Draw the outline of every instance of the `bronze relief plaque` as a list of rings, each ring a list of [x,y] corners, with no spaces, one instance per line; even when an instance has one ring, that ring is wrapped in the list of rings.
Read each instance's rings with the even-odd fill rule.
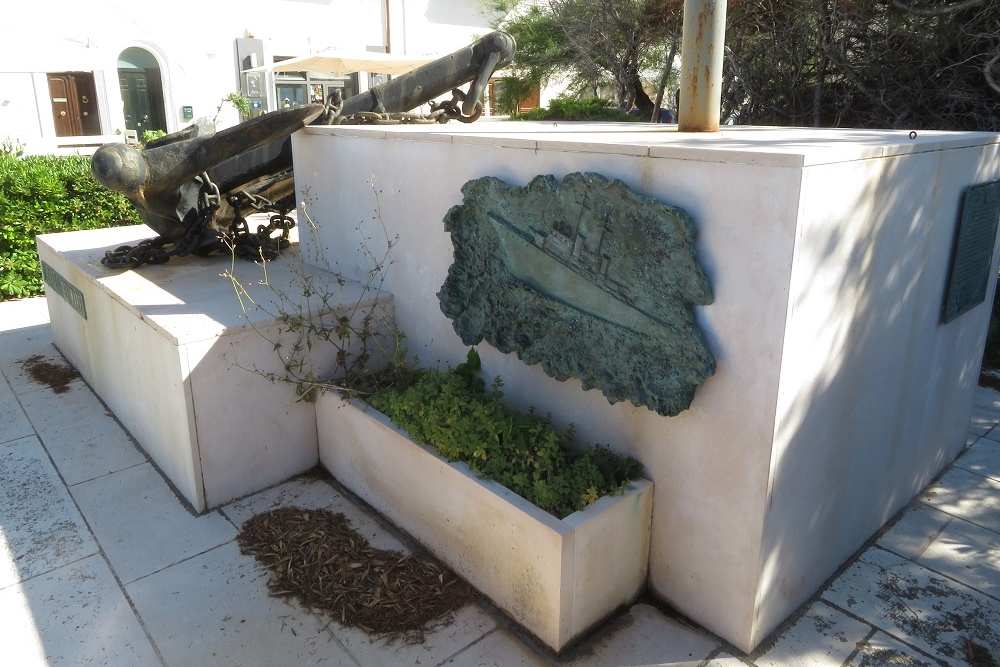
[[[968,187],[965,191],[959,220],[951,271],[943,311],[943,322],[948,323],[985,300],[989,283],[995,242],[1000,214],[1000,181]]]
[[[693,307],[712,303],[710,282],[694,254],[695,228],[687,212],[633,192],[622,182],[594,173],[572,173],[560,181],[550,175],[536,177],[525,187],[511,187],[493,176],[472,180],[463,185],[463,204],[453,207],[443,220],[454,244],[454,261],[438,296],[442,310],[467,346],[485,340],[504,353],[515,352],[527,364],[540,364],[547,374],[559,380],[578,377],[586,389],[599,388],[611,403],[627,400],[667,416],[688,409],[696,388],[715,372],[715,360],[694,317]]]

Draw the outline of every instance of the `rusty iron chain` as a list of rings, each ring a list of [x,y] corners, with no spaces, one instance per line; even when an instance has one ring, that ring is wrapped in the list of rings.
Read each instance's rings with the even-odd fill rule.
[[[426,124],[445,123],[451,120],[467,123],[475,122],[483,114],[483,104],[481,100],[476,103],[475,111],[470,115],[463,114],[460,104],[466,100],[466,93],[457,88],[452,90],[452,99],[439,102],[431,101],[429,104],[431,111],[425,114],[406,112],[367,111],[341,117],[340,112],[343,105],[336,102],[332,99],[327,104],[326,124],[336,125],[359,124],[383,125],[396,124]]]
[[[229,196],[228,201],[235,211],[235,217],[226,234],[208,226],[221,204],[221,196],[217,185],[210,180],[207,173],[202,173],[196,180],[200,186],[198,198],[198,214],[182,238],[173,241],[162,236],[141,241],[134,246],[125,245],[106,252],[100,263],[114,269],[132,269],[147,264],[164,264],[172,257],[183,257],[191,254],[204,257],[216,252],[231,253],[240,258],[251,261],[270,261],[277,257],[280,251],[290,246],[289,232],[296,224],[288,215],[289,209],[275,204],[265,197],[242,191]],[[251,232],[242,210],[248,207],[257,212],[271,213],[268,225],[258,225],[256,232]],[[271,237],[276,230],[282,233],[277,237]]]

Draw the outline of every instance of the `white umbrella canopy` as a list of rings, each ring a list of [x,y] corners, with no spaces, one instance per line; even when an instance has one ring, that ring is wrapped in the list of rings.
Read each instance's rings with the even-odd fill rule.
[[[324,72],[336,75],[343,75],[359,71],[396,75],[408,72],[437,58],[432,56],[402,56],[377,52],[351,51],[330,49],[312,55],[296,57],[276,63],[270,66],[259,66],[245,71],[271,71],[275,72],[304,71]]]

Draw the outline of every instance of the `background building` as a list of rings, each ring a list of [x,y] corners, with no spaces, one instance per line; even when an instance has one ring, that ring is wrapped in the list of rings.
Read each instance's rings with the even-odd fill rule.
[[[415,56],[443,56],[489,32],[490,19],[479,0],[178,0],[168,4],[98,0],[81,3],[64,0],[40,0],[18,7],[19,19],[5,22],[17,35],[0,43],[0,141],[21,142],[29,153],[88,151],[112,137],[152,130],[175,132],[199,118],[217,119],[220,128],[240,121],[234,107],[221,101],[237,91],[250,98],[253,114],[309,102],[340,87],[348,96],[365,90],[386,75],[358,71],[340,76],[316,72],[282,73],[244,71],[331,48]]]

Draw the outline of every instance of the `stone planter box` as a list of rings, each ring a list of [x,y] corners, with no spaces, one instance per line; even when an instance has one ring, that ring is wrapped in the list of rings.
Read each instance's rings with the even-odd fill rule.
[[[549,647],[558,652],[620,607],[636,599],[646,582],[653,484],[646,480],[637,480],[623,496],[605,496],[589,507],[559,520],[494,481],[481,479],[464,464],[445,461],[427,447],[414,443],[384,415],[363,403],[328,394],[318,399],[317,412],[320,461],[334,477],[413,537]]]

